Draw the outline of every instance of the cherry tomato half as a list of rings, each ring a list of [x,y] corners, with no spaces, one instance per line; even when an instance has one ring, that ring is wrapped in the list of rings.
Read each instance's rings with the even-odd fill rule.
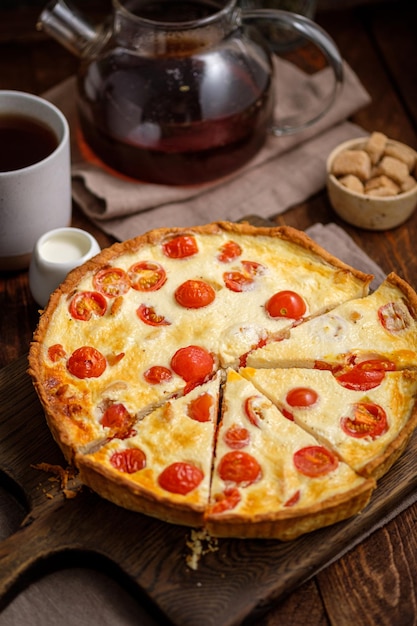
[[[254,278],[250,274],[246,274],[242,272],[238,271],[231,271],[223,273],[223,279],[226,287],[230,290],[237,293],[247,291],[253,288],[254,284]]]
[[[380,307],[378,311],[378,317],[381,324],[388,332],[394,333],[404,330],[410,326],[409,318],[405,309],[398,303],[394,302],[390,302]]]
[[[128,275],[132,288],[138,291],[144,291],[146,292],[159,290],[165,283],[167,279],[165,270],[160,264],[148,261],[141,261],[130,267],[128,271]]]
[[[263,400],[259,396],[251,396],[246,399],[244,405],[244,411],[250,423],[258,428],[263,418],[262,408]]]
[[[212,395],[208,393],[203,393],[197,397],[192,400],[189,404],[187,408],[187,415],[192,419],[199,422],[206,422],[210,421],[211,417],[211,410],[214,403],[214,400]]]
[[[298,387],[292,389],[287,393],[286,400],[289,406],[293,407],[304,408],[310,407],[316,403],[318,399],[318,395],[316,391],[310,388],[304,387]]]
[[[202,470],[196,466],[192,464],[184,462],[176,462],[166,467],[161,473],[158,478],[158,484],[165,490],[174,493],[185,495],[195,489],[200,484],[204,477]]]
[[[242,250],[240,246],[237,242],[230,240],[221,246],[219,253],[217,257],[220,262],[226,263],[230,262],[238,257],[242,254]]]
[[[142,303],[137,310],[137,314],[140,320],[146,324],[153,326],[166,326],[171,324],[165,317],[156,313],[154,308],[146,305]]]
[[[186,258],[195,255],[198,251],[198,246],[195,237],[188,235],[181,235],[173,238],[163,244],[162,248],[165,255],[171,258]]]
[[[110,459],[110,464],[118,470],[125,473],[131,474],[141,470],[146,466],[146,455],[142,450],[135,448],[130,448],[115,452],[114,452]]]
[[[317,477],[322,476],[334,470],[338,467],[338,461],[337,457],[324,447],[320,446],[307,446],[294,453],[293,458],[296,469],[301,473],[309,477]]]
[[[239,503],[241,499],[240,491],[235,487],[225,489],[223,493],[217,496],[216,497],[216,502],[212,505],[211,510],[211,514],[219,514],[224,512],[230,510],[234,509]]]
[[[66,357],[66,353],[62,345],[60,344],[54,344],[48,348],[48,355],[49,359],[53,362],[57,362],[57,361]]]
[[[223,438],[227,446],[233,449],[240,449],[247,446],[250,442],[250,435],[249,431],[245,428],[237,425],[233,425],[225,431]]]
[[[203,348],[195,345],[191,345],[180,349],[173,355],[171,362],[171,367],[173,371],[187,382],[194,381],[203,381],[212,373],[214,362],[213,356]]]
[[[388,360],[384,359],[370,359],[356,364],[349,369],[335,374],[335,378],[339,384],[348,389],[360,391],[364,391],[372,389],[380,385],[384,378],[386,371],[392,371],[396,369],[395,364]]]
[[[368,402],[353,404],[352,412],[352,416],[348,416],[341,418],[341,426],[343,431],[350,436],[356,438],[363,438],[368,437],[374,439],[385,433],[388,429],[387,415],[382,407],[373,403]]]
[[[107,267],[98,271],[93,278],[93,284],[95,289],[109,298],[115,298],[124,294],[130,289],[130,282],[127,274],[123,269],[115,267]]]
[[[269,299],[265,305],[265,308],[270,317],[275,318],[283,318],[298,319],[302,318],[306,311],[306,303],[300,295],[290,290],[284,290],[275,294]]]
[[[163,366],[155,365],[146,370],[143,375],[146,381],[150,384],[159,384],[163,382],[168,381],[172,378],[172,373],[170,369]]]
[[[107,302],[103,294],[96,291],[83,291],[74,295],[70,303],[69,308],[70,315],[75,319],[83,321],[88,321],[93,317],[100,317],[104,315],[107,309]]]
[[[215,298],[215,292],[212,286],[206,282],[199,280],[192,279],[184,282],[175,291],[174,296],[177,303],[185,308],[194,309],[202,308],[212,303]]]
[[[241,264],[243,268],[246,273],[252,276],[258,276],[263,275],[266,269],[265,266],[257,262],[248,260],[243,260],[242,259]]]
[[[105,370],[107,365],[105,357],[96,349],[90,346],[84,346],[75,350],[68,359],[67,366],[68,371],[79,379],[89,378],[93,378],[101,376]]]
[[[123,428],[130,425],[131,421],[131,417],[128,411],[125,406],[121,403],[114,403],[109,406],[105,411],[100,421],[103,426],[114,429],[118,429]]]
[[[299,500],[301,495],[300,490],[297,490],[284,504],[285,507],[291,507],[298,503]]]
[[[262,475],[262,471],[258,462],[253,456],[248,453],[243,451],[234,450],[227,453],[221,459],[217,470],[221,479],[226,482],[249,485],[260,479]]]

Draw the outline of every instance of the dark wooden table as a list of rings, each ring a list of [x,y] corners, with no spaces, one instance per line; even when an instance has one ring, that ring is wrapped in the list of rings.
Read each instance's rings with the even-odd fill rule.
[[[289,595],[287,599],[271,609],[259,626],[290,625],[326,625],[379,624],[406,626],[417,623],[417,562],[416,503],[358,546]],[[349,8],[320,11],[315,18],[334,38],[342,54],[357,74],[372,97],[372,103],[354,116],[353,120],[367,130],[382,130],[390,137],[406,143],[417,149],[417,78],[416,68],[417,50],[417,6],[414,0],[399,0],[395,2],[374,2]],[[36,31],[35,24],[39,10],[29,3],[26,8],[0,9],[0,89],[17,89],[40,94],[76,71],[77,60],[55,43]],[[417,289],[417,212],[404,226],[385,232],[365,232],[338,221],[324,191],[277,217],[276,224],[287,224],[303,229],[318,221],[339,223],[352,237],[386,272],[394,270]],[[0,276],[0,367],[6,366],[27,352],[32,333],[38,320],[38,308],[29,293],[27,271]],[[113,240],[95,227],[74,207],[73,224],[93,233],[103,248]],[[100,15],[106,2],[91,1],[78,4],[88,7],[92,15]]]

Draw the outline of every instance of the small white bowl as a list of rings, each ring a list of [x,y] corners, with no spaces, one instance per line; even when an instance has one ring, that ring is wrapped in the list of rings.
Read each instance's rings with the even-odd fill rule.
[[[36,243],[33,251],[29,268],[29,287],[35,301],[44,308],[48,301],[50,296],[61,283],[72,269],[81,265],[101,251],[99,244],[93,236],[87,232],[77,228],[69,227],[64,227],[49,231],[40,237]]]
[[[413,213],[417,205],[417,186],[406,192],[401,193],[395,196],[385,197],[369,196],[349,189],[340,183],[332,173],[332,164],[337,154],[344,150],[361,148],[367,141],[366,136],[344,142],[332,151],[328,157],[326,166],[327,172],[327,190],[332,207],[339,216],[347,222],[358,227],[370,230],[385,230],[393,228],[405,222]],[[406,145],[389,139],[390,143],[402,146]]]

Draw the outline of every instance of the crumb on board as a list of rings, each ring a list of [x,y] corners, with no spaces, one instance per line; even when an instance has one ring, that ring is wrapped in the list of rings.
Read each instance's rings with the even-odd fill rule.
[[[76,473],[75,468],[71,466],[64,468],[59,465],[49,464],[51,463],[42,462],[41,463],[30,465],[35,469],[48,473],[52,475],[49,479],[51,481],[59,481],[62,493],[66,499],[71,499],[75,497],[80,489],[80,487],[73,489],[68,488],[69,482],[75,477]],[[53,498],[52,494],[48,493],[45,495],[51,499]]]
[[[190,551],[186,556],[186,563],[189,568],[196,571],[201,557],[208,553],[217,551],[219,549],[218,544],[218,539],[213,537],[204,529],[191,529],[190,538],[185,542]]]

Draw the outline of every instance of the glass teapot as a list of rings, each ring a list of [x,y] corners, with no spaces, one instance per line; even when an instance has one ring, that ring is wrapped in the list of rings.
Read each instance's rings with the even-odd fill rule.
[[[332,105],[343,79],[342,61],[334,42],[319,26],[307,18],[290,12],[265,9],[245,10],[238,7],[235,0],[112,0],[113,12],[106,21],[96,27],[64,0],[54,0],[46,6],[40,16],[39,26],[80,58],[78,77],[78,109],[81,132],[86,143],[101,160],[116,171],[140,181],[173,185],[200,184],[223,177],[240,168],[258,152],[269,133],[279,136],[305,128],[323,116]],[[274,74],[271,51],[256,26],[259,20],[274,21],[285,29],[291,28],[318,47],[322,51],[333,71],[334,83],[331,95],[320,113],[300,126],[280,126],[273,121],[274,96],[273,81],[280,79]]]

